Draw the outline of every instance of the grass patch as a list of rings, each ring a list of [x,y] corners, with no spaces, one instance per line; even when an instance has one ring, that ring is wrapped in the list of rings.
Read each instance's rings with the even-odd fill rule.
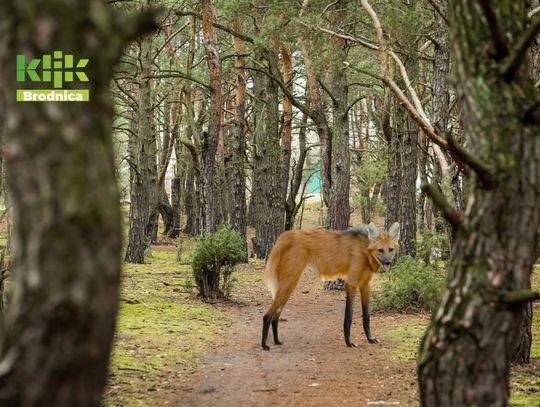
[[[536,305],[533,309],[532,336],[533,338],[531,346],[531,358],[540,358],[540,306]]]
[[[424,334],[429,321],[427,318],[423,318],[415,315],[408,315],[404,318],[400,315],[400,325],[385,331],[381,337],[384,340],[394,341],[396,345],[392,350],[393,354],[399,359],[406,361],[415,361],[417,357],[420,341]]]
[[[511,396],[509,402],[509,406],[518,407],[535,407],[540,406],[540,378],[538,375],[538,368],[530,367],[519,367],[517,372],[512,373],[510,382],[511,388]]]
[[[161,246],[152,250],[151,263],[145,264],[124,264],[121,292],[121,303],[112,357],[109,383],[104,400],[104,406],[144,406],[155,404],[160,398],[163,391],[174,389],[174,379],[187,374],[198,364],[198,356],[210,347],[213,339],[229,322],[226,314],[213,306],[199,301],[188,291],[186,282],[191,276],[191,267],[177,263],[175,246]]]

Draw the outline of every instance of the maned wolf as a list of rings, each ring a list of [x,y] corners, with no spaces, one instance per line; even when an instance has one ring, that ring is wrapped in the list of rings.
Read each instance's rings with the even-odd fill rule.
[[[278,322],[281,313],[297,284],[303,271],[307,268],[315,270],[322,279],[335,279],[339,277],[346,279],[346,301],[344,327],[345,344],[349,347],[357,347],[350,340],[350,329],[352,321],[354,296],[359,288],[361,294],[364,331],[369,343],[378,343],[377,339],[371,337],[369,309],[370,293],[370,282],[374,274],[381,266],[387,271],[394,260],[398,247],[400,225],[396,222],[390,228],[388,232],[380,234],[376,226],[372,224],[342,231],[302,230],[288,231],[280,235],[270,254],[265,271],[265,282],[273,297],[273,302],[263,318],[262,339],[262,349],[270,350],[266,344],[269,328],[271,323],[275,345],[281,345],[278,336]]]

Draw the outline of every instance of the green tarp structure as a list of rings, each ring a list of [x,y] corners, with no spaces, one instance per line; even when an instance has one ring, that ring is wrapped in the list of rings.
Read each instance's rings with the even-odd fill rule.
[[[306,187],[306,194],[320,194],[321,192],[321,183],[320,170],[318,166],[314,171],[309,179],[309,180]]]

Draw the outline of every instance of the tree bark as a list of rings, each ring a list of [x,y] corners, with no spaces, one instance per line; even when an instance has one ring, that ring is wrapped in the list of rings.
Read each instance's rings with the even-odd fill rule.
[[[300,200],[297,204],[296,200],[302,184],[303,172],[308,150],[306,143],[306,135],[307,115],[303,114],[300,124],[299,135],[299,155],[295,165],[294,166],[292,178],[286,203],[285,214],[285,225],[284,230],[290,230],[294,228],[295,220],[297,214],[303,201],[303,197],[300,197]]]
[[[488,172],[473,178],[468,209],[455,224],[455,246],[449,266],[449,283],[421,345],[419,360],[420,393],[422,406],[504,406],[508,405],[510,364],[519,330],[521,309],[531,297],[529,286],[540,221],[540,114],[537,103],[538,98],[526,59],[517,65],[510,63],[515,53],[509,47],[519,44],[527,28],[525,3],[508,0],[488,3],[457,0],[450,3],[449,11],[453,58],[456,67],[458,96],[463,100],[463,122],[469,138],[468,146],[475,158],[489,164]]]
[[[331,188],[331,172],[332,132],[329,126],[324,107],[322,103],[317,76],[314,69],[310,51],[310,41],[307,33],[302,33],[301,40],[302,53],[307,83],[306,85],[310,108],[313,110],[312,118],[316,126],[320,144],[320,172],[322,188],[322,195],[325,205],[329,207]],[[305,0],[300,15],[302,16],[307,10],[308,1]]]
[[[4,314],[5,310],[5,299],[4,295],[5,281],[8,276],[8,271],[7,264],[5,258],[6,252],[5,248],[0,251],[0,319],[2,318],[2,314]]]
[[[386,96],[383,105],[382,131],[388,146],[388,173],[386,181],[386,203],[387,211],[385,221],[385,227],[386,231],[395,222],[403,222],[403,213],[402,206],[404,203],[404,198],[409,196],[406,190],[416,187],[415,180],[411,183],[405,179],[405,170],[410,164],[406,161],[410,160],[405,151],[406,145],[410,145],[412,141],[408,140],[411,136],[412,132],[409,131],[409,118],[399,105],[396,100],[391,100],[390,96]],[[408,236],[409,243],[400,249],[400,254],[409,254],[407,251],[410,246],[410,240],[411,232],[409,229]],[[400,238],[400,247],[402,243],[402,238]]]
[[[529,363],[533,337],[532,335],[533,307],[531,302],[523,305],[522,308],[520,318],[519,332],[518,336],[512,357],[512,362],[520,364]],[[529,56],[531,61],[532,75],[535,85],[540,79],[540,34],[537,34],[531,45]],[[540,0],[528,0],[528,9],[531,10],[540,6]],[[537,251],[534,256],[534,261],[536,262],[539,255]]]
[[[350,212],[349,194],[350,188],[350,162],[348,100],[348,90],[346,68],[343,63],[346,59],[347,53],[347,42],[341,38],[335,37],[332,42],[335,59],[332,63],[330,77],[330,85],[333,96],[332,103],[333,122],[332,127],[332,137],[330,145],[331,151],[331,180],[327,225],[329,229],[336,230],[349,228]],[[339,0],[334,3],[330,18],[335,31],[339,31],[347,15],[346,11],[348,0]],[[342,279],[334,281],[328,281],[323,284],[325,289],[336,289],[343,290],[345,285]]]
[[[256,233],[253,245],[253,254],[259,258],[266,259],[278,236],[283,231],[284,223],[284,202],[282,198],[281,171],[281,154],[279,142],[280,138],[279,129],[279,101],[278,88],[275,82],[262,73],[257,72],[253,74],[255,102],[254,111],[255,147],[254,180],[253,184],[254,192],[254,209],[253,213]],[[267,58],[274,58],[275,54],[267,52]]]
[[[247,212],[246,189],[246,153],[247,145],[245,131],[246,99],[246,83],[244,66],[244,42],[237,37],[233,37],[233,43],[235,51],[237,55],[235,63],[236,81],[235,110],[235,130],[233,147],[232,151],[233,181],[234,188],[233,195],[234,200],[233,204],[232,219],[232,223],[233,227],[243,239],[246,256],[248,252],[247,247]],[[237,31],[241,31],[240,19],[236,19],[234,23],[234,27]]]
[[[417,141],[419,129],[418,125],[408,116],[404,128],[406,130],[402,137],[400,137],[402,145],[402,161],[401,159],[402,168],[401,179],[402,183],[400,201],[400,255],[416,256],[416,233],[417,229],[416,214],[416,183],[418,163],[417,160]]]
[[[152,240],[153,232],[151,217],[154,212],[157,195],[157,179],[156,156],[156,136],[153,128],[152,95],[152,89],[149,77],[151,73],[151,42],[148,38],[140,42],[140,51],[141,71],[140,76],[137,80],[138,86],[138,107],[135,117],[135,126],[134,131],[130,133],[128,141],[128,159],[130,167],[130,207],[128,240],[125,257],[125,262],[144,264],[144,253],[150,246]]]
[[[399,127],[395,122],[392,126],[392,115],[395,121],[398,116],[395,110],[400,108],[394,103],[390,103],[390,100],[385,100],[385,105],[388,108],[383,110],[383,134],[388,146],[388,173],[386,181],[386,208],[385,229],[400,219],[400,206],[401,188],[402,184],[401,179],[402,156],[400,146],[400,141],[397,133],[392,129]],[[387,95],[386,99],[390,98]],[[394,112],[393,116],[391,110]]]
[[[281,134],[281,178],[280,180],[282,188],[282,200],[285,201],[287,197],[291,159],[292,128],[293,114],[293,106],[291,100],[285,95],[282,101],[283,116]],[[283,80],[292,95],[293,89],[293,77],[292,54],[291,49],[283,45],[280,51],[282,65],[281,67]]]
[[[179,124],[178,117],[180,113],[177,106],[167,100],[171,96],[167,96],[164,104],[164,118],[163,135],[159,157],[159,163],[157,184],[158,194],[157,210],[162,218],[164,226],[162,235],[168,235],[173,227],[173,210],[165,188],[165,181],[175,141],[178,136]]]
[[[180,233],[180,219],[181,211],[180,202],[182,194],[181,186],[181,182],[182,178],[180,170],[178,169],[179,165],[177,164],[175,167],[175,172],[171,180],[171,205],[172,215],[171,228],[169,231],[168,236],[172,238],[177,238]],[[177,155],[176,157],[182,157]]]
[[[389,144],[389,162],[387,212],[385,223],[386,231],[396,221],[400,223],[400,245],[399,256],[407,255],[414,257],[416,253],[415,243],[417,227],[416,214],[416,182],[418,166],[417,153],[417,145],[419,129],[418,125],[395,99],[394,104],[393,115],[392,138]],[[404,57],[403,62],[411,80],[417,82],[419,69],[416,47],[416,38],[412,37],[407,43],[408,52]]]
[[[328,225],[330,229],[335,230],[345,229],[349,227],[350,211],[349,195],[350,183],[350,163],[348,101],[348,86],[344,63],[347,55],[347,44],[345,40],[335,37],[332,41],[335,58],[332,68],[330,82],[333,95],[333,136],[331,148],[332,153],[331,172],[331,192],[328,210]],[[337,0],[334,5],[330,19],[335,29],[339,30],[348,15],[346,11],[348,0]]]
[[[202,179],[203,183],[202,194],[203,207],[202,220],[202,225],[204,230],[211,232],[215,231],[217,224],[217,200],[216,187],[214,182],[215,166],[215,161],[221,128],[222,93],[221,86],[221,62],[219,52],[216,43],[213,25],[214,15],[212,7],[211,0],[201,0],[202,7],[203,35],[203,40],[206,52],[208,66],[210,73],[210,116],[207,132],[203,132],[202,156]]]
[[[8,170],[8,182],[14,218],[13,233],[15,248],[13,263],[13,294],[6,316],[0,320],[0,404],[4,406],[99,406],[106,377],[118,304],[121,240],[119,196],[115,177],[111,129],[113,109],[109,91],[114,65],[125,42],[141,29],[154,27],[150,19],[122,21],[101,1],[75,1],[53,0],[46,2],[30,0],[26,2],[8,1],[0,2],[0,80],[7,116],[14,120],[5,130],[5,158]],[[51,103],[22,103],[14,101],[16,89],[14,55],[25,49],[27,58],[40,58],[52,49],[70,50],[76,58],[87,58],[91,61],[86,68],[90,100],[84,103],[67,103],[53,107]],[[47,22],[50,35],[35,36],[42,28],[43,22]],[[73,82],[73,87],[78,88],[81,83]]]
[[[202,232],[201,226],[203,223],[201,220],[201,192],[203,183],[201,171],[200,154],[200,149],[198,145],[199,135],[201,132],[199,127],[195,121],[195,115],[191,84],[186,82],[183,89],[183,97],[185,109],[185,136],[179,140],[188,149],[190,158],[187,162],[184,203],[186,219],[186,223],[184,229],[184,233],[193,236],[197,236]],[[196,44],[197,26],[195,17],[193,17],[190,23],[189,50],[187,57],[186,70],[188,75],[190,75],[194,61]]]

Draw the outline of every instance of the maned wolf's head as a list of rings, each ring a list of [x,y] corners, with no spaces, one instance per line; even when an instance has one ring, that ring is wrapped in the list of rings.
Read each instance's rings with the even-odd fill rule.
[[[368,248],[368,250],[373,257],[375,257],[384,269],[384,270],[388,270],[395,258],[399,245],[398,243],[400,231],[400,224],[396,222],[391,225],[391,226],[388,232],[380,233],[377,228],[373,223],[369,224],[368,229],[368,235],[370,242]]]

